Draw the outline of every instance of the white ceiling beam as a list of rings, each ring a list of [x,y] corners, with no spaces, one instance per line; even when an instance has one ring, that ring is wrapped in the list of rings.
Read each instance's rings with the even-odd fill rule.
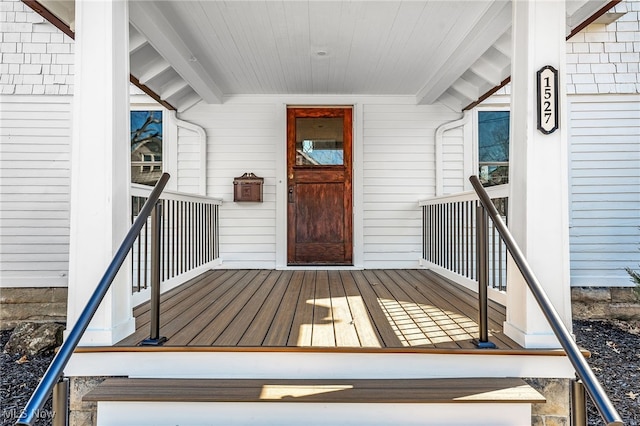
[[[171,65],[162,57],[158,57],[159,59],[149,64],[147,69],[143,71],[139,78],[139,82],[143,84],[147,84],[151,80],[166,71],[171,69]]]
[[[512,57],[511,56],[512,35],[510,30],[504,34],[494,43],[493,47],[498,51],[508,58]]]
[[[477,100],[480,96],[479,88],[475,86],[467,81],[463,79],[458,79],[451,85],[451,89],[452,89],[461,95],[473,102],[473,101]]]
[[[492,45],[511,27],[511,2],[495,1],[486,11],[472,30],[466,36],[463,40],[451,53],[445,62],[441,64],[434,75],[429,76],[429,80],[416,95],[418,104],[432,104],[465,72],[471,67],[487,49],[487,47]]]
[[[222,103],[223,93],[190,51],[185,43],[156,5],[151,2],[130,1],[130,22],[149,42],[158,53],[168,61],[176,72],[208,103]]]
[[[448,91],[440,95],[439,102],[452,110],[457,112],[461,111],[466,104],[466,100],[463,105],[463,102],[459,97],[455,96]]]
[[[163,86],[160,95],[161,99],[166,100],[175,95],[186,88],[189,87],[188,83],[181,78],[177,77],[172,80]]]
[[[476,75],[489,83],[494,86],[496,86],[500,84],[504,78],[502,74],[502,70],[484,57],[481,57],[471,66],[470,71]]]
[[[178,101],[176,105],[178,112],[183,112],[190,108],[202,100],[200,96],[197,93],[193,92],[187,95],[186,95]]]
[[[129,44],[129,54],[131,55],[147,44],[147,40],[141,34],[136,31],[130,31]]]

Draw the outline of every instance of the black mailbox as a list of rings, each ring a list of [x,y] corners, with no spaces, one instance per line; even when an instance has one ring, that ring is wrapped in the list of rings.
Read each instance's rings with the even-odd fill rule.
[[[264,178],[258,177],[252,173],[246,173],[241,176],[234,178],[234,202],[263,202],[263,184]]]

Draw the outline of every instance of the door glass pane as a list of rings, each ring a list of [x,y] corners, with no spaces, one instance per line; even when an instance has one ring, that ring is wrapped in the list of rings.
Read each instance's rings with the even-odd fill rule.
[[[296,118],[296,165],[312,166],[335,165],[343,165],[343,118],[338,117],[336,118]]]

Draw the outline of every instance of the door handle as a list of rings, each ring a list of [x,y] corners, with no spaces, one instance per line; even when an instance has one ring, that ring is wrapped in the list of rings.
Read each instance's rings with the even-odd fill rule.
[[[294,188],[292,184],[288,189],[288,202],[290,203],[294,203]]]

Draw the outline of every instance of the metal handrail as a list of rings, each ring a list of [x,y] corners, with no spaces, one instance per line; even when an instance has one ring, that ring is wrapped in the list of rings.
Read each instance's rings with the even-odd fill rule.
[[[583,382],[586,390],[606,424],[613,426],[623,426],[624,423],[573,339],[532,270],[515,240],[500,216],[477,176],[471,176],[469,179],[482,204],[504,241],[514,261],[551,327],[572,364],[577,375]]]
[[[44,405],[49,395],[56,384],[61,378],[65,367],[84,333],[127,256],[134,242],[159,198],[170,177],[168,173],[164,173],[156,185],[124,239],[89,300],[69,334],[67,338],[61,346],[21,414],[16,425],[30,425],[34,422],[38,412]]]

